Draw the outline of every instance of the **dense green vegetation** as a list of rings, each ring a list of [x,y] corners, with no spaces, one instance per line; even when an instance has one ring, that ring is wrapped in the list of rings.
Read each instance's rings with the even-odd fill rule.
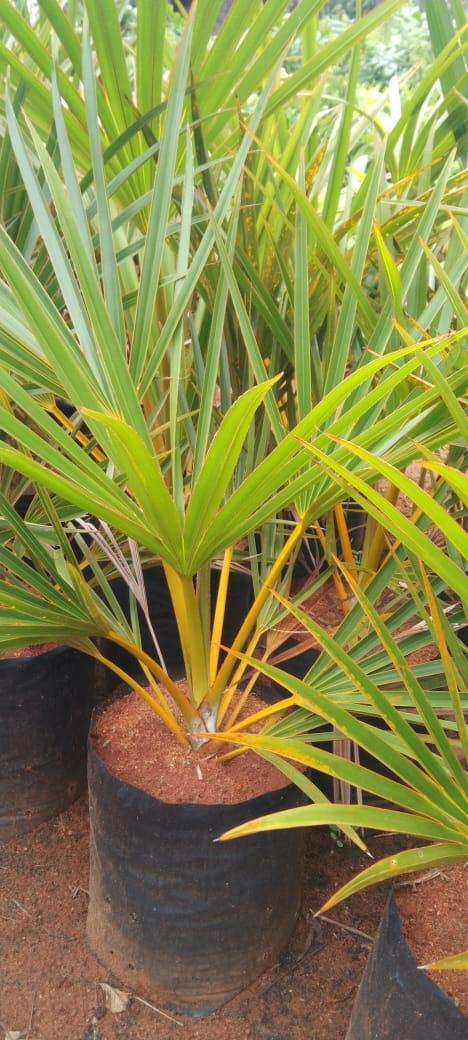
[[[426,839],[425,863],[446,862],[468,856],[464,648],[458,637],[466,594],[466,414],[466,176],[464,172],[466,47],[459,0],[427,0],[424,10],[399,0],[386,0],[357,18],[327,10],[323,0],[303,0],[290,12],[287,0],[238,0],[214,36],[219,4],[201,0],[188,19],[148,0],[139,0],[133,13],[112,0],[87,0],[84,6],[41,0],[36,10],[1,0],[0,65],[9,71],[2,97],[0,273],[0,464],[0,648],[62,640],[103,661],[100,637],[131,651],[144,667],[146,686],[125,675],[109,654],[105,664],[144,697],[183,745],[202,755],[217,742],[256,747],[311,795],[300,823],[336,822],[362,847],[354,828],[365,824]],[[142,652],[136,603],[145,606],[142,567],[157,562],[165,569],[183,650],[187,691],[181,692],[159,655]],[[288,616],[324,650],[302,682],[270,670]],[[225,657],[219,645],[232,562],[250,570],[255,599]],[[285,699],[265,714],[262,736],[247,734],[253,719],[236,722],[262,671],[285,685]],[[300,607],[327,581],[335,588],[342,614],[333,633],[322,630]],[[290,762],[308,762],[339,780],[350,804],[332,805]],[[366,748],[395,774],[391,781],[320,745],[331,739]],[[421,852],[372,867],[354,887],[421,864]],[[123,616],[108,580],[117,572],[127,578],[133,597],[130,617]],[[381,796],[381,809],[351,804],[348,787]],[[441,655],[408,668],[407,657],[436,642]],[[297,582],[298,564],[312,543],[319,563]],[[210,610],[210,567],[222,569],[218,597]],[[348,502],[360,511],[361,538],[353,544]],[[25,491],[35,494],[23,521],[14,506]],[[404,473],[411,462],[418,464],[419,484]],[[407,516],[396,506],[399,493],[407,497]],[[299,822],[286,817],[258,827]]]

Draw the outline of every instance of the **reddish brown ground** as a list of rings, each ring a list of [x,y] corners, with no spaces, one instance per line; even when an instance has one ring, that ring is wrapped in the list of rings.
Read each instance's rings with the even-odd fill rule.
[[[26,657],[34,657],[39,656],[48,651],[55,649],[59,645],[53,641],[32,646],[24,647],[13,649],[0,650],[0,659],[6,659]]]
[[[97,983],[119,984],[88,951],[85,938],[88,878],[87,811],[85,797],[58,820],[43,825],[32,834],[8,846],[0,846],[0,1022],[6,1030],[25,1031],[29,1040],[174,1040],[179,1036],[187,1040],[344,1040],[355,991],[361,977],[370,944],[367,939],[311,918],[332,890],[363,865],[363,855],[353,848],[340,848],[325,829],[312,834],[305,875],[303,913],[293,940],[279,963],[247,991],[211,1017],[200,1020],[180,1019],[183,1029],[133,1000],[125,1012],[116,1015],[105,1009],[104,996]],[[332,917],[374,936],[386,898],[384,890],[376,888],[334,911]],[[376,842],[384,852],[390,850],[384,839]]]
[[[251,752],[226,762],[220,762],[213,758],[207,760],[202,753],[182,748],[141,698],[132,693],[115,701],[97,719],[92,732],[96,749],[114,774],[164,801],[175,803],[191,802],[207,804],[214,803],[233,804],[282,787],[286,781],[278,770]],[[266,706],[258,698],[252,698],[250,713]]]
[[[85,935],[88,877],[88,834],[86,798],[82,799],[59,819],[41,826],[32,834],[0,849],[0,1023],[5,1030],[24,1031],[29,1040],[173,1040],[180,1036],[187,1040],[344,1040],[354,995],[366,963],[370,942],[366,938],[311,917],[328,895],[362,866],[362,855],[353,848],[340,847],[325,829],[311,834],[304,880],[303,910],[295,935],[280,963],[221,1011],[203,1020],[178,1019],[183,1029],[133,999],[121,1015],[107,1010],[99,982],[120,985],[87,950]],[[447,871],[448,880],[437,879],[425,882],[415,893],[410,887],[399,890],[398,900],[412,934],[419,960],[427,961],[427,948],[432,956],[466,947],[466,937],[461,936],[463,899],[460,887],[463,868]],[[384,888],[373,888],[335,909],[329,916],[374,937],[385,901]],[[375,838],[370,842],[375,856],[391,852],[390,839]],[[456,983],[446,972],[440,979],[449,993],[464,985],[461,975]],[[440,948],[434,947],[434,915],[442,921]],[[432,913],[428,924],[421,917],[422,903]]]
[[[418,964],[425,964],[466,950],[468,946],[468,865],[460,864],[447,869],[428,871],[417,876],[417,880],[407,879],[397,890],[397,901],[404,925],[404,932]],[[462,1010],[468,1015],[468,972],[453,971],[431,972],[436,982],[458,1002]]]

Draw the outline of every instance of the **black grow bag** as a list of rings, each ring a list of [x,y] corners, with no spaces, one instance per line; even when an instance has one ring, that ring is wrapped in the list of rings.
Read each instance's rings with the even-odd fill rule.
[[[24,520],[26,516],[27,512],[31,505],[35,497],[35,495],[31,493],[25,493],[20,496],[15,503],[14,507],[20,518]]]
[[[166,804],[112,774],[94,749],[90,739],[88,762],[91,834],[88,936],[92,949],[117,978],[137,992],[182,1013],[206,1014],[224,1004],[274,963],[292,933],[299,908],[304,831],[294,830],[259,835],[217,844],[212,840],[229,828],[254,817],[300,804],[304,796],[293,786],[235,805]]]
[[[438,985],[424,972],[419,970],[407,942],[402,934],[400,918],[393,894],[388,901],[355,1001],[346,1040],[468,1040],[468,1019]]]
[[[468,646],[468,624],[465,624],[457,630],[457,635],[464,645],[464,646]]]
[[[320,648],[314,647],[309,647],[283,660],[275,661],[276,657],[295,649],[297,642],[293,637],[288,637],[271,656],[271,661],[267,662],[276,666],[287,674],[303,680],[320,655]],[[262,697],[269,703],[274,703],[288,696],[288,691],[283,685],[260,673],[256,688],[261,691]]]
[[[93,696],[94,661],[70,647],[59,647],[36,656],[0,659],[0,841],[6,841],[30,830],[42,822],[53,817],[73,802],[86,785],[86,746]]]
[[[146,593],[150,618],[163,655],[166,666],[172,675],[180,675],[183,671],[183,662],[182,651],[174,613],[164,572],[162,566],[154,566],[144,571]],[[227,605],[222,633],[222,642],[226,645],[232,643],[252,601],[252,588],[250,574],[239,571],[232,571],[229,580]],[[140,673],[140,667],[136,658],[109,641],[103,639],[103,652],[117,665],[134,677]],[[129,617],[129,592],[127,584],[120,577],[111,582],[112,589],[120,606]],[[156,653],[152,637],[141,609],[138,608],[142,646],[144,650],[154,657]],[[214,568],[211,573],[211,594],[213,612],[221,572]],[[108,669],[108,685],[112,690],[119,682],[118,677]]]
[[[301,543],[293,569],[293,573],[296,578],[302,578],[314,572],[321,573],[327,568],[328,564],[322,544],[317,537],[310,537],[306,535]],[[353,500],[343,503],[344,513],[351,547],[354,552],[360,552],[363,546],[367,513]],[[343,547],[340,535],[336,531],[336,553],[340,558],[343,554]],[[325,517],[321,522],[325,523]]]
[[[290,675],[302,680],[306,675],[320,655],[321,651],[320,648],[311,646],[291,656],[283,661],[279,662],[278,667]],[[278,649],[278,654],[291,651],[298,645],[293,638],[288,638]],[[284,688],[275,685],[277,689],[283,690],[282,696],[284,696]]]

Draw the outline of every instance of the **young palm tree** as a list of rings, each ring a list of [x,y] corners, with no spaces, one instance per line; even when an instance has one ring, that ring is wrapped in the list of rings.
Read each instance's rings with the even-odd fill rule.
[[[382,569],[365,593],[351,571],[341,567],[356,603],[333,638],[306,613],[290,603],[288,609],[325,651],[303,682],[266,664],[257,666],[289,692],[296,706],[286,731],[273,721],[258,735],[230,731],[215,739],[229,740],[243,748],[252,748],[278,765],[289,775],[291,761],[335,776],[354,789],[376,795],[380,804],[313,805],[258,819],[223,835],[223,839],[279,828],[328,824],[364,827],[415,836],[418,845],[375,862],[331,896],[322,909],[326,909],[371,884],[426,867],[466,861],[468,850],[468,736],[467,713],[468,665],[466,649],[456,632],[466,617],[466,565],[468,541],[464,527],[439,502],[443,484],[431,495],[385,464],[377,463],[381,472],[392,479],[414,502],[414,515],[406,518],[379,492],[363,485],[352,473],[345,476],[351,491],[396,540]],[[385,774],[320,748],[320,740],[330,740],[330,733],[351,741],[387,768]],[[468,503],[468,481],[463,474],[430,455],[426,460],[429,471],[454,490],[463,508]],[[410,593],[410,601],[394,613],[381,594],[389,589],[392,571]],[[409,654],[429,641],[438,648],[440,657],[421,666],[408,663]],[[442,607],[440,596],[448,582],[458,592],[453,605]],[[444,539],[445,552],[431,538],[434,521]],[[304,732],[304,712],[310,722],[316,716],[315,735]],[[458,415],[460,434],[466,426],[465,415],[451,402]],[[368,630],[365,639],[355,622],[367,618]],[[467,967],[467,954],[459,956],[454,967]],[[334,469],[334,462],[324,457],[324,466]]]
[[[457,425],[432,360],[459,340],[457,330],[439,341],[412,345],[369,360],[308,408],[301,406],[300,421],[288,434],[284,426],[277,379],[271,379],[242,298],[231,260],[236,241],[244,167],[259,127],[271,103],[273,78],[258,97],[213,209],[200,191],[202,172],[195,169],[192,133],[184,129],[190,60],[194,56],[193,18],[187,25],[173,73],[155,175],[146,236],[135,241],[133,225],[122,247],[113,220],[99,131],[98,102],[91,48],[85,31],[81,61],[95,194],[86,207],[76,176],[57,75],[53,76],[52,99],[58,152],[56,163],[31,124],[27,137],[21,132],[13,104],[6,99],[10,142],[30,203],[49,280],[40,279],[4,229],[1,233],[1,266],[5,279],[0,316],[3,337],[1,426],[8,439],[0,444],[0,459],[37,485],[52,534],[54,555],[19,522],[3,499],[4,519],[37,562],[35,569],[3,547],[3,566],[8,570],[2,638],[4,647],[43,641],[46,624],[50,639],[64,639],[99,657],[91,636],[102,636],[132,651],[145,667],[151,693],[126,676],[184,744],[193,731],[211,733],[228,715],[233,700],[243,701],[239,686],[245,671],[235,654],[254,651],[262,633],[259,617],[288,560],[312,523],[343,500],[348,490],[309,453],[309,442],[340,466],[343,460],[368,486],[379,472],[368,452],[403,467],[426,446],[429,451],[449,442]],[[142,653],[136,628],[123,617],[92,549],[82,537],[78,544],[101,593],[87,585],[84,566],[78,566],[59,518],[92,514],[129,544],[129,558],[136,560],[136,550],[163,563],[184,655],[187,692],[181,692],[160,662]],[[219,642],[231,559],[238,544],[290,506],[297,519],[264,580],[228,654],[221,661]],[[242,392],[233,401],[222,334],[229,300],[244,342]],[[215,261],[222,272],[212,310],[197,296],[204,272]],[[88,429],[77,431],[57,422],[55,398],[69,401]],[[209,571],[214,560],[221,564],[221,577],[213,624],[210,620]],[[461,391],[464,374],[441,359],[451,396]],[[448,165],[429,204],[432,219],[449,173]],[[178,191],[177,167],[185,169],[183,194]],[[299,359],[302,328],[295,329],[295,354]],[[208,329],[206,350],[200,351],[200,328]],[[349,460],[342,439],[357,446]]]

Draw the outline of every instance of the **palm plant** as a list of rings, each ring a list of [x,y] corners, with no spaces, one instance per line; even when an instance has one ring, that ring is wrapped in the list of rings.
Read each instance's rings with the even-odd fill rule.
[[[95,44],[99,73],[96,102],[100,117],[100,139],[113,195],[121,208],[129,205],[141,228],[145,228],[155,159],[159,154],[159,136],[167,112],[167,70],[173,68],[176,38],[166,30],[171,5],[141,0],[137,4],[134,48],[122,37],[119,16],[120,5],[113,0],[86,0],[83,6]],[[238,133],[237,104],[245,105],[264,86],[282,54],[289,52],[293,38],[311,26],[326,0],[303,0],[288,12],[289,0],[278,0],[268,5],[236,0],[215,39],[211,39],[223,1],[199,0],[195,13],[195,43],[191,56],[194,108],[191,115],[197,128],[204,127],[204,137],[198,136],[197,147],[219,157],[231,149]],[[0,43],[0,68],[9,70],[12,88],[19,90],[18,100],[45,141],[53,124],[52,83],[55,75],[67,106],[64,115],[76,170],[86,186],[92,178],[86,109],[82,94],[83,72],[80,33],[83,18],[75,18],[75,4],[64,10],[57,0],[40,0],[36,7],[19,9],[14,0],[1,0],[2,39]],[[385,0],[378,10],[366,15],[316,54],[310,54],[303,68],[277,80],[268,104],[272,112],[284,107],[310,79],[330,67],[401,5],[402,0]],[[57,56],[55,71],[52,56],[54,48]]]
[[[466,310],[458,291],[466,282],[466,252],[462,223],[466,180],[461,167],[464,155],[453,153],[452,165],[441,170],[441,159],[456,142],[458,122],[453,122],[452,108],[464,79],[451,76],[450,96],[440,94],[439,79],[445,67],[463,65],[463,44],[457,32],[426,74],[421,88],[391,117],[376,110],[372,117],[373,139],[368,130],[369,118],[361,113],[356,101],[359,48],[352,55],[346,101],[326,110],[321,83],[314,86],[295,126],[295,135],[288,135],[286,113],[281,113],[285,132],[256,135],[256,152],[247,165],[242,242],[235,255],[236,273],[247,298],[252,326],[261,330],[263,356],[268,360],[268,372],[283,372],[283,423],[288,428],[329,389],[366,360],[368,350],[383,353],[402,336],[406,342],[445,333],[454,321],[461,329],[466,323]],[[340,505],[333,516],[324,517],[320,536],[328,556],[340,549],[348,563],[356,564],[344,512]],[[363,582],[377,569],[385,544],[373,521],[363,521],[363,549],[359,559]],[[250,208],[258,213],[254,231],[248,229]],[[433,92],[434,103],[423,106],[428,90]],[[356,164],[356,175],[350,170],[349,153]],[[393,501],[397,490],[390,486],[388,494]],[[433,293],[435,271],[439,287]]]
[[[466,722],[468,671],[465,648],[455,632],[465,617],[467,538],[463,525],[439,503],[448,486],[454,489],[458,500],[466,508],[468,484],[464,474],[431,456],[424,460],[439,482],[432,495],[380,461],[376,466],[410,495],[415,508],[412,518],[404,517],[379,491],[363,486],[354,474],[346,474],[347,485],[395,539],[382,570],[364,592],[351,570],[341,567],[356,603],[333,638],[303,611],[289,603],[288,610],[319,642],[325,652],[302,682],[265,663],[258,666],[289,692],[298,712],[296,724],[292,715],[287,735],[273,722],[258,735],[229,732],[218,738],[256,751],[282,767],[281,758],[289,760],[331,774],[353,787],[377,796],[381,804],[314,805],[254,821],[223,836],[228,838],[275,828],[329,824],[363,827],[416,836],[418,845],[377,861],[333,894],[322,909],[326,909],[371,884],[426,867],[466,861],[468,849],[467,793],[468,727]],[[352,741],[388,769],[387,775],[319,748],[324,736],[330,741],[330,726],[335,737]],[[388,591],[393,571],[410,594],[410,600],[395,612],[382,596],[383,589]],[[430,641],[438,647],[440,657],[425,664],[410,665],[408,654]],[[438,594],[447,583],[455,589],[460,607],[443,608]],[[434,521],[444,538],[445,552],[431,538]],[[367,618],[367,636],[355,635],[357,618]],[[457,402],[452,402],[462,434],[467,421]],[[323,467],[335,469],[335,464],[323,455]],[[314,727],[307,735],[304,712]],[[325,719],[328,725],[325,733],[319,729]]]
[[[125,675],[184,744],[187,731],[209,731],[232,719],[231,704],[237,696],[236,712],[254,682],[239,692],[246,667],[235,658],[239,651],[253,652],[261,636],[260,614],[288,559],[312,522],[344,500],[348,490],[309,455],[309,439],[339,467],[348,456],[339,437],[357,446],[347,465],[368,486],[379,472],[368,452],[403,467],[425,447],[430,451],[451,441],[457,424],[446,398],[463,390],[463,372],[441,360],[449,391],[442,395],[433,360],[460,338],[457,330],[438,341],[406,346],[362,365],[309,407],[301,406],[300,422],[288,434],[284,429],[277,382],[270,375],[239,289],[232,261],[242,195],[242,174],[257,130],[271,102],[272,80],[259,96],[212,212],[205,203],[202,222],[194,209],[201,172],[194,171],[192,135],[181,133],[189,70],[193,22],[189,20],[173,72],[145,239],[136,246],[132,236],[121,258],[112,219],[98,128],[98,105],[91,49],[85,32],[82,60],[95,196],[89,208],[84,208],[59,93],[60,76],[54,76],[52,98],[62,175],[33,127],[25,138],[13,106],[7,99],[9,135],[51,278],[47,288],[6,232],[2,229],[2,385],[7,404],[1,407],[1,426],[8,440],[0,443],[0,460],[36,484],[49,530],[25,528],[2,499],[4,519],[25,551],[21,559],[3,539],[2,562],[5,575],[1,645],[23,645],[48,639],[65,640],[103,659],[90,637],[100,635],[132,651],[144,665],[152,693]],[[185,661],[187,695],[183,695],[161,664],[140,649],[135,617],[130,625],[118,609],[94,549],[82,537],[79,546],[87,565],[78,564],[59,519],[92,513],[130,544],[130,558],[136,559],[135,549],[162,561],[174,607]],[[267,574],[229,652],[220,663],[220,638],[230,562],[237,544],[290,506],[297,518]],[[221,337],[229,299],[244,343],[242,394],[234,399]],[[196,300],[203,273],[217,256],[222,270],[211,314]],[[60,426],[48,411],[58,395],[71,403],[87,424],[87,433]],[[211,626],[208,572],[213,561],[220,561],[222,578]],[[447,165],[429,209],[432,220],[450,171]],[[182,199],[176,187],[178,162],[186,171]],[[199,330],[208,327],[206,352],[199,352]],[[99,593],[83,577],[86,565],[92,570]],[[303,330],[295,329],[295,354]],[[174,229],[174,199],[180,214]],[[43,544],[51,537],[54,553]]]

